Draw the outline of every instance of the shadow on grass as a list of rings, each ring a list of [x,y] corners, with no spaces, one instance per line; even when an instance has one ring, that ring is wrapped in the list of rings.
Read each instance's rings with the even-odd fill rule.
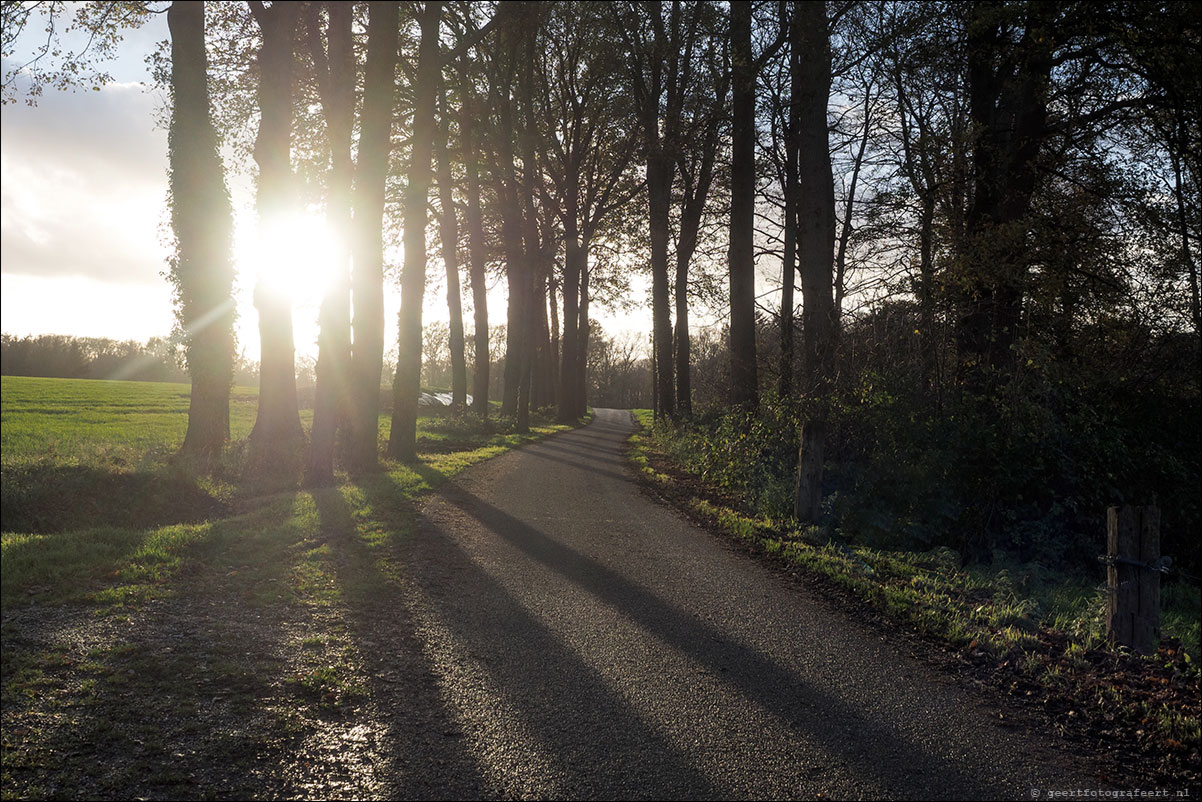
[[[6,532],[56,533],[89,527],[149,528],[168,524],[197,522],[227,515],[229,510],[226,504],[199,485],[194,476],[166,471],[119,473],[88,466],[31,464],[4,467],[0,494],[0,515]]]
[[[288,607],[278,606],[274,615],[248,602],[241,588],[272,583],[274,568],[237,572],[248,553],[277,557],[286,553],[293,498],[284,495],[252,514],[201,527],[171,527],[158,531],[126,531],[124,543],[105,561],[80,557],[74,567],[64,561],[60,568],[85,572],[73,584],[60,575],[57,583],[89,588],[86,577],[102,573],[109,592],[120,589],[131,576],[147,580],[155,560],[163,560],[164,574],[155,578],[174,598],[109,609],[104,617],[91,608],[75,606],[36,606],[16,613],[4,623],[4,729],[20,735],[5,742],[5,791],[22,797],[133,798],[243,797],[304,795],[295,778],[277,770],[297,745],[299,729],[279,700]],[[96,530],[54,536],[53,541],[79,538],[81,546],[100,539]]]

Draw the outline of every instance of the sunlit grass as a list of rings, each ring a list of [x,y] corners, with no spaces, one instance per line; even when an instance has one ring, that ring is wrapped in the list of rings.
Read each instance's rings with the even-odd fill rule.
[[[383,472],[353,482],[342,473],[339,486],[314,490],[292,487],[248,499],[236,485],[237,479],[194,476],[164,459],[179,446],[186,428],[187,385],[4,377],[3,391],[3,453],[5,530],[17,521],[39,523],[38,531],[6,531],[1,536],[2,605],[78,600],[99,604],[127,604],[176,591],[195,576],[231,578],[252,603],[328,603],[359,590],[351,586],[373,577],[397,575],[387,550],[411,530],[413,500],[469,466],[571,426],[536,422],[528,433],[513,433],[511,424],[443,413],[419,417],[419,461],[410,465],[383,461]],[[250,432],[257,398],[253,390],[237,389],[231,422],[236,434]],[[335,573],[351,547],[372,571]],[[387,441],[389,415],[381,415],[382,443]],[[190,520],[169,520],[186,512]]]
[[[146,469],[178,449],[186,433],[190,386],[186,384],[16,377],[0,376],[0,422],[0,456],[5,466],[30,462],[51,462],[62,465],[94,465],[122,469]],[[235,439],[247,437],[253,425],[258,391],[252,388],[234,387],[231,398],[231,436]]]

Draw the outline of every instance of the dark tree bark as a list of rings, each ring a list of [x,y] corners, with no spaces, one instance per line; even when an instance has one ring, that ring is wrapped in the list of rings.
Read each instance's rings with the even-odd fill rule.
[[[681,180],[680,216],[676,250],[675,306],[676,318],[674,334],[675,350],[676,403],[679,414],[691,414],[691,347],[689,331],[689,266],[698,245],[701,224],[713,182],[716,159],[721,140],[722,124],[728,116],[726,101],[730,85],[730,71],[711,47],[708,62],[711,81],[697,81],[695,87],[684,87],[683,91],[691,93],[699,107],[692,129],[701,131],[699,139],[676,149],[677,171]]]
[[[1186,206],[1186,194],[1183,180],[1182,155],[1188,146],[1188,137],[1184,120],[1184,115],[1178,112],[1174,121],[1174,137],[1177,147],[1169,149],[1174,178],[1173,191],[1177,214],[1177,224],[1181,238],[1180,259],[1187,269],[1190,292],[1190,315],[1196,335],[1202,334],[1202,309],[1200,305],[1199,271],[1193,256],[1190,240],[1190,221]]]
[[[488,415],[488,405],[490,365],[486,271],[486,259],[479,173],[479,155],[476,144],[475,129],[476,104],[474,92],[465,79],[460,124],[467,191],[466,221],[468,230],[470,283],[473,297],[475,370],[473,384],[473,408],[479,417],[486,419]]]
[[[378,423],[384,343],[382,219],[385,199],[385,185],[391,148],[391,130],[395,95],[394,84],[398,50],[399,6],[398,2],[373,2],[369,4],[368,41],[358,155],[354,184],[352,299],[353,303],[352,386],[353,407],[348,446],[348,464],[353,473],[375,470],[378,462]]]
[[[403,461],[416,461],[416,430],[420,384],[422,332],[422,306],[424,297],[427,254],[425,236],[433,144],[436,135],[435,108],[441,85],[442,68],[438,42],[442,2],[427,2],[420,18],[421,37],[419,46],[409,174],[404,196],[404,262],[401,280],[402,299],[398,322],[398,362],[394,385],[394,406],[387,454],[390,458]]]
[[[547,335],[544,269],[542,264],[540,235],[535,199],[538,183],[541,179],[538,163],[538,142],[537,123],[533,106],[533,66],[536,59],[538,12],[536,3],[525,4],[520,19],[523,27],[520,33],[523,49],[522,64],[517,87],[520,104],[521,120],[519,137],[522,165],[522,178],[515,188],[520,199],[525,268],[522,289],[525,293],[522,340],[521,366],[518,403],[514,426],[521,433],[529,430],[530,406],[538,402],[537,374],[542,353],[541,344]]]
[[[587,411],[587,368],[590,326],[589,312],[590,298],[589,288],[590,270],[587,258],[588,248],[588,242],[583,242],[582,247],[586,256],[582,261],[581,270],[578,333],[578,363],[576,377],[576,398],[580,415],[584,415]]]
[[[266,8],[261,2],[248,3],[264,37],[258,58],[260,75],[258,94],[260,121],[253,152],[258,169],[257,209],[265,243],[277,239],[270,234],[285,222],[292,207],[294,186],[291,165],[291,131],[293,115],[293,50],[300,3],[283,1]],[[253,295],[258,312],[261,348],[258,416],[249,438],[251,450],[250,464],[254,468],[274,468],[292,463],[295,450],[304,440],[297,399],[291,301],[281,287],[269,287],[261,278]],[[281,256],[269,253],[266,258],[277,259]]]
[[[856,205],[856,192],[867,147],[872,131],[871,117],[872,97],[871,92],[866,89],[864,107],[864,122],[859,145],[853,163],[843,210],[843,216],[838,238],[835,260],[833,319],[837,336],[845,291],[845,283],[848,248],[854,228],[852,223]]]
[[[895,53],[892,69],[892,79],[897,100],[903,172],[920,203],[919,224],[919,284],[917,293],[920,307],[920,337],[923,365],[923,382],[929,390],[937,392],[939,387],[935,324],[936,316],[935,272],[934,254],[935,234],[934,226],[936,207],[941,178],[937,174],[932,150],[940,146],[932,128],[930,101],[925,102],[907,78],[905,63]],[[960,150],[958,143],[951,146]]]
[[[1055,36],[1052,28],[1060,4],[1031,2],[1008,6],[982,2],[969,4],[967,34],[969,109],[976,136],[973,146],[973,197],[966,218],[969,253],[960,260],[961,315],[956,328],[960,373],[970,387],[980,387],[980,369],[986,365],[1005,371],[1013,366],[1028,267],[1023,221],[1027,214],[1038,174],[1034,162],[1047,135],[1047,90],[1050,80]],[[1022,24],[1023,33],[1018,44],[1010,44],[1008,30],[1016,21]],[[1022,15],[1020,20],[1006,19],[1012,14]]]
[[[675,356],[676,404],[679,413],[691,414],[691,385],[688,294],[689,266],[698,244],[701,222],[713,180],[715,162],[720,141],[720,131],[717,109],[713,117],[707,124],[696,167],[696,176],[686,167],[683,154],[679,170],[684,186],[676,253],[675,315]],[[726,93],[727,82],[719,80],[717,92],[719,108]]]
[[[565,252],[563,293],[564,301],[564,322],[560,379],[560,406],[558,418],[562,423],[577,419],[579,406],[577,373],[580,359],[579,336],[580,283],[588,253],[581,246],[578,224],[578,202],[575,193],[570,185],[565,199],[564,222]]]
[[[755,275],[754,252],[755,149],[754,113],[755,67],[752,54],[751,35],[751,3],[744,0],[733,0],[730,5],[731,25],[732,115],[731,211],[728,260],[729,264],[731,376],[731,403],[747,410],[757,410],[759,401],[755,330]]]
[[[328,225],[342,251],[336,255],[335,274],[321,306],[313,422],[306,477],[310,484],[324,485],[332,483],[336,431],[345,420],[349,410],[351,355],[350,322],[350,275],[351,193],[354,175],[354,166],[351,153],[354,116],[355,64],[353,50],[351,4],[327,3],[328,12],[327,49],[322,46],[318,13],[321,4],[312,4],[307,11],[306,21],[310,53],[316,74],[319,95],[325,114],[332,160],[326,210]]]
[[[517,417],[520,405],[520,391],[526,365],[528,339],[529,271],[523,239],[523,222],[521,194],[518,183],[513,141],[516,124],[512,94],[524,19],[524,4],[510,3],[499,6],[497,14],[501,17],[497,69],[489,88],[498,123],[495,133],[495,168],[501,225],[501,235],[508,291],[506,334],[506,350],[503,380],[501,415]]]
[[[234,274],[232,262],[232,211],[210,111],[204,31],[204,4],[174,1],[166,13],[172,48],[171,73],[172,113],[169,131],[171,218],[177,249],[170,270],[176,291],[178,323],[186,338],[186,358],[191,384],[187,432],[180,453],[207,459],[220,454],[229,435],[229,394],[232,381],[234,346],[232,289]]]
[[[626,65],[614,57],[608,37],[614,36],[623,15],[614,13],[615,6],[595,3],[553,4],[541,28],[544,32],[536,91],[543,111],[542,126],[549,135],[540,137],[540,165],[547,180],[539,194],[548,213],[543,220],[560,223],[564,243],[563,292],[563,338],[561,342],[557,387],[558,416],[561,421],[573,421],[586,413],[587,401],[579,393],[584,365],[579,324],[580,284],[592,239],[616,220],[639,189],[627,170],[643,138],[639,125],[632,125],[635,110],[625,93],[613,91]]]
[[[559,379],[559,369],[561,353],[561,330],[558,300],[558,284],[555,279],[553,267],[548,280],[547,294],[550,316],[550,375],[551,403],[559,404],[558,391],[560,386]]]
[[[783,399],[791,397],[793,392],[795,352],[794,321],[796,273],[797,203],[799,192],[798,161],[799,140],[798,135],[801,123],[800,80],[800,60],[802,55],[803,37],[799,15],[795,10],[790,19],[789,34],[790,98],[784,131],[785,145],[784,224],[782,271],[782,298],[780,318],[780,357],[778,383],[778,395]]]
[[[646,177],[649,207],[649,227],[651,255],[654,359],[656,364],[655,389],[657,417],[676,418],[672,349],[673,342],[670,311],[668,268],[669,215],[674,163],[668,150],[675,143],[665,142],[660,130],[660,99],[664,92],[663,67],[665,58],[673,58],[667,51],[670,44],[665,35],[659,2],[653,2],[654,25],[653,56],[650,64],[647,99],[642,103],[646,159]],[[678,26],[679,4],[673,3],[671,24],[674,30]]]
[[[830,93],[831,65],[825,3],[802,3],[794,6],[798,31],[796,70],[793,82],[793,102],[797,104],[798,190],[796,205],[798,220],[797,248],[803,297],[804,368],[808,394],[818,401],[810,419],[803,425],[795,500],[795,516],[803,523],[814,523],[819,517],[823,472],[823,442],[826,429],[824,401],[831,391],[836,327],[833,284],[834,230],[835,226],[833,177],[829,153],[827,114]]]
[[[449,110],[444,92],[442,104],[442,113],[436,144],[437,181],[439,189],[440,207],[440,235],[447,282],[447,298],[449,314],[449,341],[452,371],[452,404],[458,411],[466,406],[467,383],[464,330],[458,260],[458,246],[459,230],[456,210],[453,198],[452,174],[447,142],[449,135]]]
[[[663,15],[663,4],[656,0],[646,4],[652,32],[651,43],[632,42],[633,91],[642,129],[648,201],[648,226],[652,280],[652,338],[655,366],[654,390],[656,417],[676,418],[673,342],[668,272],[668,250],[671,198],[683,95],[682,65],[687,68],[693,40],[693,27],[682,37],[682,3],[673,0],[666,27]]]

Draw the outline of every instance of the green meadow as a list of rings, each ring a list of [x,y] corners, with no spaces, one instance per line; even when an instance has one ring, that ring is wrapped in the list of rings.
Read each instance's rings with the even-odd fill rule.
[[[476,462],[569,427],[535,419],[529,433],[519,434],[502,418],[483,423],[469,415],[429,414],[419,420],[417,464],[383,463],[381,474],[354,481],[341,474],[339,487],[309,490],[295,477],[267,484],[242,474],[243,442],[254,424],[256,389],[234,388],[231,407],[231,445],[224,461],[200,473],[171,459],[185,436],[189,387],[183,384],[7,377],[2,382],[0,442],[2,449],[2,602],[5,607],[33,602],[79,601],[105,603],[175,593],[178,575],[225,571],[235,564],[249,576],[295,569],[312,578],[314,557],[301,546],[320,537],[330,524],[315,513],[319,504],[336,496],[346,526],[353,528],[368,546],[379,546],[409,528],[413,498]],[[381,415],[381,441],[388,437],[388,415]],[[302,410],[302,422],[308,427],[312,410]]]

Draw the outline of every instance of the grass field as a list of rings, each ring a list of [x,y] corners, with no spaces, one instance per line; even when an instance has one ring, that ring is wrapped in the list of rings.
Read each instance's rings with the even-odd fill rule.
[[[183,384],[15,377],[0,377],[3,465],[35,462],[127,468],[150,467],[177,449],[186,432],[190,386]],[[255,418],[257,390],[235,387],[231,398],[231,435],[235,440],[248,436]]]
[[[151,593],[187,564],[189,570],[229,560],[234,543],[242,551],[272,538],[278,524],[285,540],[303,538],[321,526],[311,513],[315,494],[293,487],[262,495],[239,477],[238,441],[249,433],[255,417],[256,390],[235,387],[231,407],[231,431],[235,441],[229,460],[213,472],[200,476],[170,462],[185,434],[189,387],[176,384],[5,377],[2,384],[0,455],[3,533],[3,604],[72,599],[117,599]],[[344,477],[340,491],[366,517],[363,485],[387,483],[400,498],[409,499],[472,464],[529,441],[569,427],[544,423],[521,435],[499,420],[486,426],[468,415],[432,414],[419,418],[418,444],[421,460],[412,466],[386,462],[381,476],[353,484]],[[381,415],[381,441],[387,441],[390,418]],[[302,422],[308,425],[311,411],[302,412]],[[240,552],[239,565],[250,559]]]

